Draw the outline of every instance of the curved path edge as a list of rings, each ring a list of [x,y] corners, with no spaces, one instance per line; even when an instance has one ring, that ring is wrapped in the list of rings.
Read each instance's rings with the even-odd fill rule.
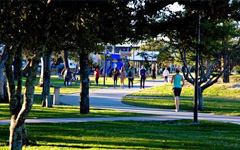
[[[107,109],[123,111],[137,113],[157,115],[158,116],[138,117],[124,117],[90,118],[61,118],[39,119],[26,119],[26,123],[60,123],[81,122],[85,122],[108,121],[163,121],[174,120],[193,119],[193,112],[183,112],[185,111],[177,112],[173,111],[175,110],[147,108],[132,106],[121,103],[122,97],[127,95],[141,90],[139,84],[134,84],[134,88],[128,89],[126,86],[123,90],[119,87],[115,89],[111,88],[107,88],[90,91],[90,106],[102,109]],[[219,122],[232,123],[240,125],[240,117],[236,116],[230,116],[216,115],[205,113],[199,113],[198,116],[199,120],[215,121]],[[79,106],[79,93],[74,94],[60,96],[60,102],[66,104],[66,105]],[[146,82],[146,88],[148,88],[164,84],[163,80],[156,80],[155,82],[149,81]],[[9,124],[11,120],[0,120],[0,125]]]

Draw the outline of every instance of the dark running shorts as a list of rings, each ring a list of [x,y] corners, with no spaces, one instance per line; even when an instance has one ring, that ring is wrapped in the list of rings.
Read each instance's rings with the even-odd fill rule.
[[[181,94],[181,92],[182,88],[173,88],[174,96],[180,96]]]

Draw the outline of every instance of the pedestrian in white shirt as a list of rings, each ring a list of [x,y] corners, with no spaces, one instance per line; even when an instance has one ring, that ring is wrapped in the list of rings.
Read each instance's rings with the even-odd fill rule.
[[[167,81],[168,83],[169,70],[168,72],[167,66],[163,72],[163,75],[166,83]]]

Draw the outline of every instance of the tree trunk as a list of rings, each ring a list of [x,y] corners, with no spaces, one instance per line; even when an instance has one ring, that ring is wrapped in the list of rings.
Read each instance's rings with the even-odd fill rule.
[[[23,139],[23,132],[25,132],[24,135],[26,133],[26,129],[24,127],[24,123],[32,107],[34,94],[34,89],[37,71],[38,63],[39,61],[35,59],[33,59],[31,63],[32,63],[29,71],[25,86],[25,90],[23,104],[20,110],[18,111],[11,111],[11,123],[10,130],[9,145],[9,149],[14,150],[20,150],[22,149]],[[11,97],[11,99],[16,99],[15,97]]]
[[[42,99],[42,107],[52,107],[52,103],[50,95],[50,86],[51,82],[50,84],[51,74],[51,52],[46,52],[48,53],[45,53],[42,59],[42,63],[43,69],[41,72],[43,72],[43,77],[40,78],[43,78],[43,87],[41,101]]]
[[[22,130],[23,142],[24,145],[30,145],[29,139],[28,136],[26,127],[25,122],[22,126]]]
[[[8,85],[8,90],[10,107],[11,119],[9,142],[9,149],[14,150],[18,150],[22,148],[22,133],[21,126],[17,126],[17,124],[16,120],[21,109],[21,104],[20,106],[18,101],[15,89],[14,77],[14,73],[12,71],[12,67],[14,55],[14,49],[8,49],[7,47],[8,52],[8,56],[6,64],[6,73]]]
[[[67,69],[69,69],[68,55],[68,51],[66,50],[65,50],[61,53],[64,64],[65,71]]]
[[[9,150],[22,150],[23,141],[22,138],[22,127],[20,126],[16,127],[16,125],[17,124],[11,123],[15,121],[15,119],[11,119],[10,133],[9,138]]]
[[[10,128],[9,145],[9,149],[12,150],[22,150],[23,138],[22,134],[25,129],[23,130],[25,119],[27,118],[28,114],[30,111],[32,106],[34,94],[34,89],[37,71],[38,64],[39,62],[39,58],[32,58],[30,68],[28,74],[28,75],[25,86],[25,91],[24,95],[23,104],[21,103],[21,99],[19,96],[20,90],[22,85],[20,85],[20,80],[23,80],[22,79],[21,75],[18,75],[18,85],[17,92],[16,91],[14,80],[14,75],[12,69],[12,65],[15,51],[12,49],[7,49],[8,51],[8,56],[6,64],[6,73],[8,86],[9,102],[11,117]],[[18,51],[16,55],[22,56],[18,53],[22,53]],[[19,64],[19,71],[21,66]]]
[[[30,62],[32,61],[28,60],[26,65],[25,66],[22,70],[23,72],[23,76],[26,77],[28,72],[29,72],[30,64]]]
[[[13,63],[14,76],[14,80],[17,80],[17,76],[18,74],[17,70],[18,66],[18,61],[16,57],[15,56]]]
[[[0,103],[3,102],[8,102],[8,96],[6,88],[6,75],[5,75],[3,70],[5,63],[7,59],[7,52],[5,49],[0,60]]]
[[[64,68],[61,73],[61,74],[63,77],[64,81],[64,85],[67,85],[68,84],[66,78],[65,79],[66,75],[68,75],[70,70],[69,66],[68,57],[68,51],[66,50],[64,50],[61,54],[64,64]]]
[[[4,100],[4,78],[3,69],[1,65],[0,68],[0,102],[3,102]]]
[[[39,83],[38,82],[39,87],[43,87],[44,75],[44,57],[45,56],[41,57],[41,72],[40,76]]]
[[[2,102],[6,103],[4,102],[8,102],[7,96],[8,98],[7,94],[6,87],[6,77],[4,73],[3,72],[3,68],[4,67],[0,66],[0,104]]]
[[[222,70],[223,70],[229,66],[229,57],[228,59],[229,55],[227,51],[228,50],[225,50],[223,55],[223,59],[222,63],[223,61],[223,66]],[[223,75],[223,83],[229,83],[230,81],[229,76],[230,78],[230,70],[228,70],[224,72]]]
[[[17,81],[17,92],[16,90],[18,105],[21,106],[22,106],[22,76],[23,78],[22,69],[22,49],[21,45],[20,45],[17,50],[14,62],[17,64],[16,67],[16,75],[17,79],[16,77]],[[15,77],[15,70],[14,71],[14,79]]]
[[[198,110],[203,110],[203,105],[204,107],[203,102],[203,92],[199,86],[198,90],[199,88],[199,99]]]
[[[80,52],[80,78],[81,82],[80,87],[80,113],[83,114],[88,114],[89,112],[89,69],[87,64],[88,58],[88,54],[85,52],[83,50],[81,54]]]

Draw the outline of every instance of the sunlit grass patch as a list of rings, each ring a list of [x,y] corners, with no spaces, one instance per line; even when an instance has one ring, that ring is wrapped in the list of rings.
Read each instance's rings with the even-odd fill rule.
[[[176,149],[191,150],[193,149],[204,150],[208,149],[215,150],[240,149],[239,141],[240,137],[239,125],[230,124],[205,121],[200,121],[200,124],[191,124],[192,120],[185,120],[183,121],[174,121],[156,122],[152,121],[148,122],[123,121],[113,122],[96,122],[74,123],[50,124],[28,124],[27,127],[30,138],[37,141],[38,146],[32,146],[24,147],[24,149],[33,150],[53,149],[53,150],[90,148],[91,149]],[[0,149],[8,149],[4,145],[8,139],[8,126],[0,126],[0,134],[4,136],[0,136]]]
[[[204,108],[202,112],[217,114],[229,115],[240,116],[240,88],[231,88],[238,83],[228,83],[226,84],[215,84],[205,90],[203,94],[204,104]],[[172,84],[168,83],[160,86],[147,89],[134,93],[130,94],[132,96],[139,96],[135,98],[133,97],[129,97],[123,98],[123,102],[127,104],[138,106],[155,108],[168,109],[174,109],[175,107],[173,93],[172,88]],[[182,89],[180,104],[180,109],[182,110],[189,111],[193,110],[193,102],[194,90],[193,86],[189,84]],[[155,99],[147,98],[145,97],[160,97]]]

